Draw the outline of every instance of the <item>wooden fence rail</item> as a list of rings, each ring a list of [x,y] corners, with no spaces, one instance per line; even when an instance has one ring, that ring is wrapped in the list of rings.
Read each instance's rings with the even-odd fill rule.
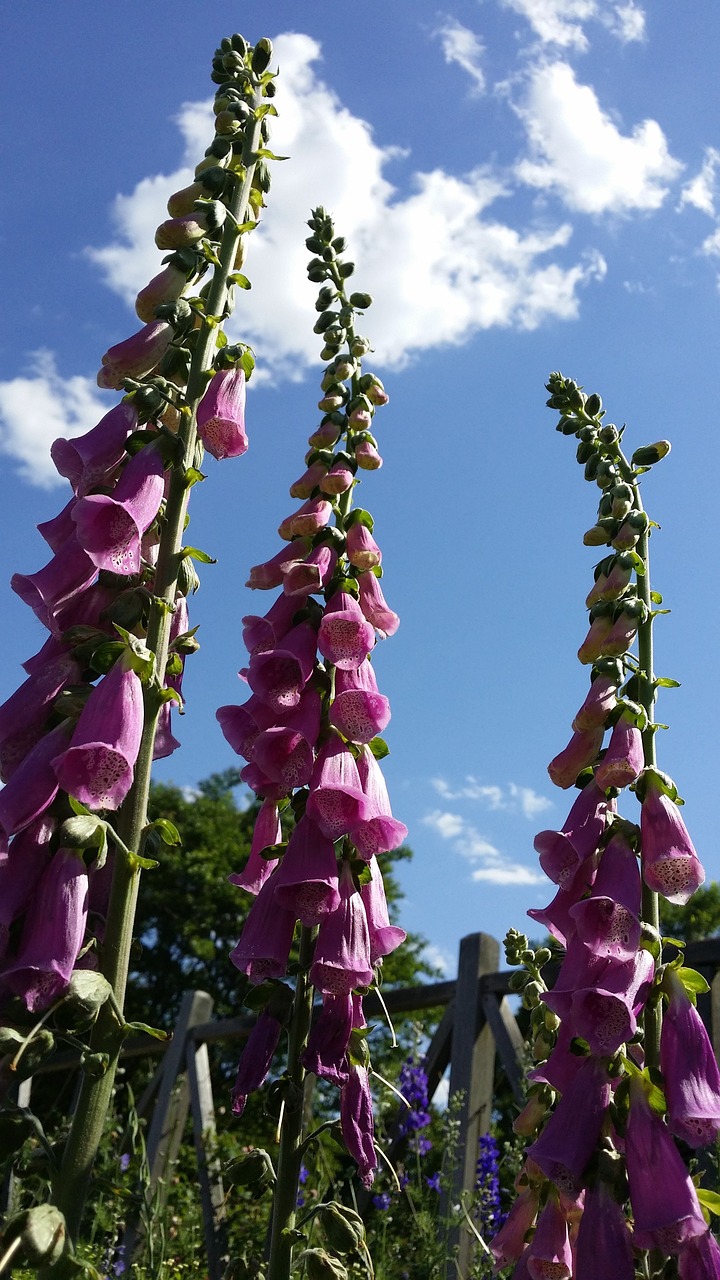
[[[524,1041],[507,998],[511,971],[499,971],[500,944],[487,934],[477,933],[462,938],[459,948],[458,979],[384,991],[382,1001],[390,1014],[445,1009],[422,1062],[431,1101],[450,1066],[449,1095],[461,1094],[459,1151],[452,1197],[454,1203],[475,1187],[479,1139],[490,1128],[497,1059],[519,1107],[524,1101],[523,1065]],[[224,1190],[220,1165],[213,1155],[215,1112],[207,1046],[212,1041],[247,1038],[256,1018],[250,1015],[213,1021],[211,995],[194,990],[184,995],[172,1040],[166,1045],[145,1035],[126,1042],[123,1058],[163,1054],[159,1067],[138,1103],[138,1113],[151,1115],[146,1144],[151,1187],[162,1198],[166,1195],[189,1113],[192,1117],[208,1268],[208,1280],[221,1280],[227,1260]],[[685,961],[704,975],[711,990],[698,998],[698,1008],[708,1029],[717,1057],[720,1053],[720,937],[688,944]],[[464,1231],[457,1242],[459,1274],[465,1276],[472,1257],[472,1237]],[[77,1055],[61,1054],[40,1071],[66,1070],[77,1063]],[[369,1019],[383,1014],[380,998],[371,992],[363,1002]],[[402,1143],[400,1112],[387,1153],[392,1161]],[[127,1231],[125,1256],[130,1257],[137,1241],[137,1225]],[[30,1081],[24,1081],[22,1105],[30,1103]],[[371,1193],[363,1193],[358,1206],[367,1209]],[[456,1280],[458,1271],[454,1263],[448,1269],[448,1280]]]

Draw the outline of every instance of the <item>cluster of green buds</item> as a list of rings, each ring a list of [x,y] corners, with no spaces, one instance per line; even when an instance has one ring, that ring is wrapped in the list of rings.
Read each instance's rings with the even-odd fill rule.
[[[361,1274],[373,1275],[366,1243],[364,1223],[360,1215],[354,1210],[338,1202],[332,1201],[316,1206],[305,1219],[307,1223],[313,1216],[320,1225],[326,1248],[315,1247],[304,1250],[298,1257],[298,1262],[304,1262],[307,1280],[347,1280],[350,1274],[357,1275],[356,1267],[361,1267]]]
[[[507,963],[511,966],[522,966],[509,980],[510,991],[521,996],[523,1008],[529,1011],[533,1059],[538,1062],[546,1059],[554,1046],[560,1019],[541,1002],[541,995],[549,989],[541,971],[554,958],[550,947],[532,948],[526,935],[511,928],[504,937],[504,948]]]

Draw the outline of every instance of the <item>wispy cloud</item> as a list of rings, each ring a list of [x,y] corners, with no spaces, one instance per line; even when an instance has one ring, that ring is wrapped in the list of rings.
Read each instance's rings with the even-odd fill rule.
[[[569,209],[591,214],[648,211],[660,208],[684,166],[670,154],[665,136],[658,122],[650,118],[633,127],[631,134],[623,134],[601,105],[593,88],[578,82],[570,65],[562,60],[535,66],[530,75],[525,100],[515,107],[525,125],[531,152],[515,166],[516,177],[533,187],[555,192]]]
[[[422,959],[434,968],[440,971],[443,977],[450,977],[456,972],[457,964],[456,956],[432,943],[427,943],[423,949],[422,954]]]
[[[502,0],[504,6],[525,17],[536,36],[543,43],[583,52],[587,50],[590,44],[585,28],[592,21],[598,22],[624,44],[645,39],[645,14],[643,8],[632,0]]]
[[[504,810],[519,811],[526,817],[531,820],[553,806],[550,799],[541,795],[528,787],[524,787],[512,782],[503,787],[496,784],[482,784],[472,775],[467,775],[462,784],[454,786],[441,777],[436,777],[431,780],[433,788],[445,800],[467,800],[479,802],[492,811]]]
[[[485,52],[485,47],[478,35],[453,18],[446,18],[434,33],[440,40],[446,63],[454,63],[460,66],[471,79],[474,93],[479,94],[484,93],[486,86],[486,79],[482,66],[482,62]]]
[[[711,217],[716,217],[717,180],[716,176],[720,160],[720,151],[713,147],[706,148],[702,166],[699,172],[682,188],[678,209],[682,210],[687,205],[695,208]]]
[[[64,378],[59,375],[52,353],[40,349],[29,357],[27,372],[0,384],[0,451],[15,461],[22,479],[46,489],[67,482],[57,474],[48,451],[53,440],[60,436],[71,438],[90,430],[110,407],[91,379],[79,376]]]
[[[539,871],[515,862],[484,837],[473,824],[466,821],[456,814],[440,810],[434,810],[423,817],[422,822],[452,844],[453,850],[473,863],[481,863],[471,871],[471,879],[478,881],[486,880],[496,884],[515,885],[543,884],[544,878]]]

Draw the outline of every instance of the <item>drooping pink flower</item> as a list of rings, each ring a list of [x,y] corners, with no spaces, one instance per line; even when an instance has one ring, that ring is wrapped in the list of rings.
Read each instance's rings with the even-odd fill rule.
[[[246,1041],[240,1060],[238,1070],[231,1094],[233,1114],[239,1116],[243,1113],[248,1095],[262,1086],[269,1072],[282,1030],[282,1024],[266,1007],[260,1014]]]
[[[720,1248],[711,1232],[707,1230],[704,1234],[697,1235],[688,1240],[679,1250],[678,1261],[678,1269],[680,1280],[720,1280]]]
[[[651,773],[646,777],[646,790],[641,809],[642,872],[646,885],[672,903],[684,905],[705,879],[705,873],[676,804],[665,795]]]
[[[383,464],[383,460],[374,444],[367,440],[363,440],[354,447],[354,455],[356,463],[360,469],[369,470],[379,469]]]
[[[315,460],[292,485],[289,492],[291,497],[301,499],[309,499],[327,472],[328,468],[326,462]]]
[[[94,688],[80,716],[68,748],[52,761],[60,785],[66,792],[92,808],[116,810],[125,798],[133,782],[134,770],[143,729],[143,699],[140,679],[132,669],[126,669],[122,657]]]
[[[615,557],[607,573],[600,573],[586,599],[588,609],[601,600],[615,600],[622,595],[629,583],[633,570],[632,560],[624,557]]]
[[[607,656],[618,657],[623,655],[630,647],[637,633],[639,625],[639,618],[636,614],[627,612],[623,608],[615,619],[610,630],[604,640],[602,646],[602,655]]]
[[[374,978],[370,961],[370,941],[365,907],[360,894],[355,887],[349,864],[344,862],[339,881],[340,904],[334,911],[324,916],[319,928],[309,979],[320,991],[335,995],[348,994],[355,988],[369,986]]]
[[[338,559],[338,553],[326,543],[317,547],[301,562],[291,564],[283,575],[283,591],[285,596],[296,598],[295,608],[301,607],[303,597],[322,590],[331,581]]]
[[[376,858],[372,857],[368,863],[371,874],[371,880],[361,886],[361,895],[365,909],[368,926],[370,943],[370,961],[373,968],[381,958],[390,954],[406,940],[407,935],[404,930],[391,924],[388,909],[382,874]]]
[[[55,701],[64,688],[80,681],[81,667],[70,653],[63,652],[32,674],[0,707],[0,775],[4,782],[8,780],[27,754],[42,736],[45,724]]]
[[[72,515],[77,500],[74,494],[64,508],[54,517],[37,525],[38,531],[53,552],[57,552],[67,541],[75,537],[75,526]]]
[[[68,983],[84,938],[88,904],[88,872],[82,857],[76,850],[60,849],[54,856],[40,878],[37,893],[30,903],[17,951],[0,975],[3,984],[24,999],[28,1011],[35,1013],[48,1007],[62,992]]]
[[[609,959],[601,976],[584,988],[576,991],[572,1001],[571,1022],[579,1036],[587,1040],[591,1053],[606,1056],[611,1055],[636,1034],[639,1016],[645,1005],[654,977],[654,960],[648,951],[640,949],[631,960],[624,962]]]
[[[282,585],[284,571],[293,564],[302,561],[310,550],[310,539],[306,537],[293,538],[290,546],[284,547],[269,560],[260,564],[251,567],[249,578],[245,585],[251,589],[267,590]]]
[[[515,1200],[503,1225],[490,1242],[490,1249],[493,1255],[497,1269],[501,1269],[518,1261],[526,1247],[526,1237],[536,1219],[539,1201],[539,1186],[531,1184],[524,1187]]]
[[[367,1070],[363,1066],[350,1065],[348,1080],[342,1085],[340,1099],[340,1115],[343,1138],[347,1150],[357,1164],[361,1182],[368,1189],[374,1181],[377,1159],[374,1143],[373,1109]]]
[[[386,602],[377,577],[373,571],[368,571],[360,573],[358,578],[360,607],[367,620],[375,627],[381,638],[385,638],[395,633],[400,625],[400,620],[397,614],[390,609]]]
[[[11,587],[30,608],[48,629],[55,630],[54,617],[57,611],[72,598],[83,592],[93,581],[97,575],[97,567],[75,537],[64,544],[47,565],[31,575],[14,574],[11,580]]]
[[[168,758],[181,744],[172,732],[172,709],[178,705],[174,699],[163,702],[159,711],[153,750],[153,760]],[[178,595],[175,602],[175,610],[172,616],[169,637],[171,649],[175,641],[187,632],[189,627],[189,616],[186,596]],[[181,664],[181,671],[170,674],[166,671],[164,684],[167,689],[173,689],[181,698],[185,660],[185,653],[174,651]]]
[[[385,729],[391,717],[389,700],[379,692],[371,661],[367,658],[358,668],[347,670],[337,669],[335,673],[335,696],[330,708],[329,720],[349,741],[357,743],[368,743]]]
[[[319,487],[322,493],[332,496],[344,493],[353,486],[354,474],[350,466],[344,461],[336,460],[319,483]]]
[[[270,801],[265,801],[260,808],[256,817],[248,860],[242,872],[229,874],[228,881],[256,896],[264,884],[273,872],[275,864],[270,860],[262,857],[262,851],[280,843],[282,839],[281,825],[277,805]]]
[[[44,814],[26,827],[10,842],[6,856],[0,860],[0,964],[6,955],[10,934],[10,926],[25,910],[36,895],[40,878],[50,860],[50,843],[56,827],[55,820]]]
[[[245,453],[249,446],[245,428],[246,383],[244,371],[239,364],[232,368],[215,373],[197,409],[197,424],[198,434],[206,449],[218,460],[230,457],[238,457]]]
[[[306,1070],[337,1084],[342,1084],[349,1079],[349,1068],[346,1056],[351,1032],[353,1028],[353,997],[350,993],[336,995],[325,993],[322,999],[322,1007],[310,1030],[307,1046],[302,1056],[302,1063]]]
[[[557,1196],[551,1193],[538,1219],[537,1226],[531,1242],[527,1258],[527,1269],[531,1280],[569,1280],[573,1273],[572,1256],[567,1219],[563,1213]]]
[[[342,415],[336,415],[340,421],[335,421],[332,415],[326,415],[320,424],[308,439],[309,445],[315,449],[332,449],[337,442],[342,432]]]
[[[131,401],[122,401],[106,414],[97,425],[84,435],[70,439],[58,438],[51,445],[51,456],[58,472],[69,480],[77,496],[82,497],[95,487],[108,483],[125,457],[125,445],[128,435],[136,429],[138,424],[137,410]]]
[[[587,665],[594,664],[605,651],[604,646],[612,628],[612,616],[602,614],[592,620],[589,630],[578,651],[578,659],[582,664]]]
[[[583,787],[573,805],[561,831],[546,830],[538,833],[534,841],[534,847],[538,854],[541,867],[551,880],[562,888],[569,889],[580,866],[591,855],[596,853],[610,813],[615,811],[615,802],[607,799],[593,780]]]
[[[304,689],[297,707],[284,715],[281,723],[276,723],[260,731],[253,741],[252,752],[252,761],[270,780],[280,783],[288,792],[309,782],[314,764],[314,750],[320,730],[321,714],[321,700],[318,691],[308,684]]]
[[[358,756],[357,764],[360,781],[368,803],[366,816],[350,828],[350,836],[361,857],[368,860],[373,856],[398,848],[407,837],[408,829],[403,823],[393,817],[388,792],[380,766],[368,746],[363,746]]]
[[[8,837],[22,830],[47,810],[52,803],[59,789],[59,783],[51,762],[67,744],[71,724],[64,720],[60,725],[44,735],[25,757],[0,793],[0,827]]]
[[[164,492],[163,462],[159,451],[151,445],[137,452],[126,465],[112,495],[91,494],[79,500],[73,510],[77,539],[97,567],[124,575],[137,574],[141,568],[141,538],[157,515]]]
[[[283,520],[278,528],[279,536],[287,541],[299,536],[313,536],[328,524],[332,513],[331,503],[325,499],[317,498],[307,500],[298,510]]]
[[[338,734],[332,731],[318,755],[310,782],[310,794],[306,808],[307,815],[317,823],[324,835],[334,840],[346,834],[368,816],[369,804],[363,789],[355,759]]]
[[[572,723],[573,730],[579,732],[605,726],[608,717],[616,703],[616,696],[618,685],[618,680],[611,677],[599,675],[593,680],[588,694]]]
[[[634,956],[640,944],[641,928],[640,920],[641,884],[637,858],[622,835],[614,835],[605,848],[590,896],[582,900],[570,909],[580,939],[597,955],[628,961]]]
[[[694,1186],[672,1137],[661,1117],[651,1109],[641,1078],[630,1078],[630,1108],[625,1141],[625,1156],[630,1198],[634,1220],[634,1245],[642,1249],[658,1249],[667,1254],[676,1254],[688,1240],[704,1234],[707,1230]]]
[[[181,297],[187,284],[188,276],[187,272],[171,261],[164,268],[161,272],[154,276],[144,288],[140,290],[136,298],[135,307],[136,313],[143,322],[149,323],[155,320],[156,309],[163,304],[174,301]]]
[[[584,1171],[597,1145],[610,1098],[610,1085],[604,1065],[598,1058],[590,1057],[585,1059],[560,1099],[540,1135],[528,1150],[527,1154],[562,1193],[575,1199],[580,1195]]]
[[[290,911],[307,927],[318,925],[332,912],[337,910],[341,902],[338,884],[338,868],[333,841],[324,835],[305,814],[296,825],[276,874],[275,885],[276,902]]]
[[[268,778],[256,764],[250,763],[240,771],[240,780],[253,791],[260,799],[278,803],[288,796],[288,788],[282,783]]]
[[[169,323],[162,321],[153,321],[134,334],[109,349],[102,357],[102,367],[97,376],[97,385],[103,388],[121,390],[125,378],[142,378],[155,368],[165,353],[173,337],[173,329]]]
[[[586,1190],[584,1206],[576,1243],[576,1276],[582,1280],[634,1280],[635,1270],[631,1234],[622,1208],[605,1182],[597,1181]]]
[[[602,791],[613,787],[621,789],[635,781],[644,765],[644,759],[641,733],[628,714],[623,714],[614,726],[608,747],[605,755],[595,771],[595,780]]]
[[[528,1072],[529,1080],[548,1084],[560,1093],[565,1094],[586,1059],[572,1052],[571,1047],[575,1034],[567,1022],[562,1022],[558,1031],[556,1043],[546,1061],[539,1064]]]
[[[279,978],[286,972],[288,959],[295,927],[295,914],[280,906],[275,899],[274,876],[271,875],[261,887],[247,917],[238,944],[230,954],[230,960],[242,972],[246,973],[252,983],[256,985],[269,978]]]
[[[279,713],[290,710],[299,704],[303,690],[314,668],[317,640],[315,631],[308,622],[301,622],[290,630],[272,651],[252,654],[247,675],[248,683],[253,692],[275,711]]]
[[[343,591],[336,591],[327,603],[318,632],[317,647],[325,659],[334,666],[342,670],[350,670],[359,667],[366,659],[375,643],[374,628],[365,618],[359,605],[353,596]]]
[[[256,652],[269,651],[276,647],[292,628],[295,615],[301,606],[298,602],[285,595],[280,595],[265,615],[247,615],[242,618],[243,630],[243,641],[250,655]]]
[[[563,789],[567,789],[575,784],[576,779],[583,769],[594,763],[603,741],[604,731],[602,727],[574,732],[569,744],[548,764],[548,774],[555,785]]]
[[[381,563],[382,559],[382,553],[370,530],[361,521],[357,521],[347,530],[346,543],[346,552],[349,562],[360,571],[366,571]]]
[[[255,742],[262,731],[269,728],[276,723],[277,713],[255,695],[250,698],[245,704],[224,706],[217,709],[216,716],[224,736],[233,750],[247,760],[252,761]]]
[[[671,997],[663,1016],[660,1052],[660,1063],[663,1074],[668,1113],[668,1124],[672,1133],[695,1149],[713,1143],[720,1132],[720,1073],[715,1055],[705,1027],[682,982],[671,967],[667,968],[663,984]]]

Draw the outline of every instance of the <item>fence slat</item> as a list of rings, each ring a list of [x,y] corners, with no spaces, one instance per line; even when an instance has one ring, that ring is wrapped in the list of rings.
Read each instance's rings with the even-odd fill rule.
[[[210,1153],[216,1134],[216,1128],[209,1056],[206,1043],[198,1044],[188,1037],[186,1058],[193,1128],[208,1266],[208,1280],[221,1280],[228,1260],[227,1240],[225,1226],[225,1199],[220,1162],[215,1154]]]
[[[482,997],[482,1007],[492,1032],[496,1047],[515,1100],[521,1107],[525,1100],[523,1064],[524,1041],[514,1015],[506,998],[498,998],[497,993],[484,993]]]

